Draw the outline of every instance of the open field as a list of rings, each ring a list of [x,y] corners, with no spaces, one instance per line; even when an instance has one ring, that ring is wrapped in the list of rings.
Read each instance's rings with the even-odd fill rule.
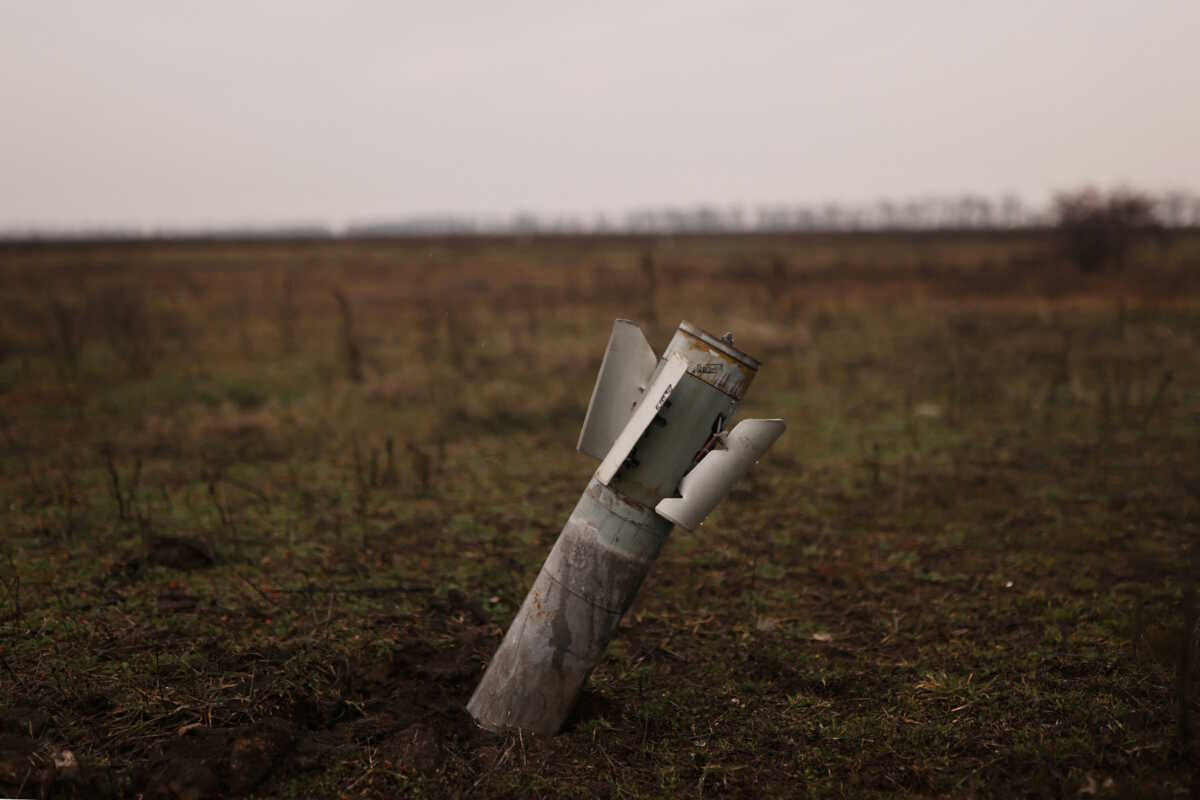
[[[11,245],[0,248],[0,797],[338,797],[981,796],[1176,796],[1189,794],[1197,761],[1196,568],[1200,535],[1200,235],[1142,251],[1124,274],[1080,278],[1040,234],[767,237]],[[696,535],[676,530],[598,670],[569,730],[554,739],[483,734],[461,709],[596,464],[573,449],[613,317],[636,319],[659,349],[681,318],[722,334],[765,362],[739,416],[784,416],[789,431]]]

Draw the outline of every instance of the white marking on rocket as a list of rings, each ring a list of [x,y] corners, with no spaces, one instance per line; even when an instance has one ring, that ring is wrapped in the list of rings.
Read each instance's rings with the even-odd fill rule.
[[[672,355],[666,361],[640,403],[629,418],[623,429],[603,459],[597,473],[597,478],[602,485],[609,485],[670,396],[687,370],[689,364],[682,356]]]

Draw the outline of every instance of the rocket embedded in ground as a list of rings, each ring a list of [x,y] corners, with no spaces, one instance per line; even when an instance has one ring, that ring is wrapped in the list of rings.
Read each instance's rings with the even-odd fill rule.
[[[615,321],[578,442],[579,450],[601,461],[549,555],[466,708],[483,728],[494,731],[517,729],[550,735],[558,732],[566,722],[590,672],[598,662],[675,523],[693,530],[784,431],[783,420],[744,420],[729,431],[727,425],[759,367],[759,362],[734,347],[732,334],[718,338],[682,321],[662,357],[656,357],[639,328],[628,320]]]

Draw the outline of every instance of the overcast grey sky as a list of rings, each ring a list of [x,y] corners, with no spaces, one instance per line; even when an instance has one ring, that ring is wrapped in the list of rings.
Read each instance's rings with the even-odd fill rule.
[[[426,213],[609,212],[658,205],[856,202],[929,194],[1014,192],[1037,204],[1053,190],[1091,183],[1200,190],[1200,1],[1132,2],[730,2],[396,2],[72,2],[0,0],[0,227],[96,225],[185,225],[291,221],[344,222]]]

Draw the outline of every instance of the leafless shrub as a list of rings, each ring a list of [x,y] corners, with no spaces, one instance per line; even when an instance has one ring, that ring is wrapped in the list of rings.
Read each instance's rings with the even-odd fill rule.
[[[1174,379],[1174,370],[1168,366],[1163,366],[1160,358],[1153,355],[1129,356],[1108,355],[1092,359],[1092,366],[1096,376],[1099,398],[1098,422],[1098,446],[1106,442],[1108,435],[1121,428],[1145,432],[1166,404],[1168,392]]]
[[[1028,358],[1030,365],[1041,365],[1049,370],[1049,377],[1045,389],[1036,400],[1031,392],[1030,399],[1031,413],[1034,408],[1041,408],[1043,420],[1049,422],[1052,409],[1060,403],[1066,394],[1069,400],[1071,394],[1072,354],[1072,334],[1069,329],[1061,328],[1057,331],[1061,339],[1060,346],[1029,353]]]
[[[440,463],[444,460],[444,442],[439,442],[436,448],[432,447],[426,448],[412,442],[407,442],[406,447],[409,453],[411,466],[420,494],[428,495],[432,489],[434,480],[439,468]]]
[[[1166,393],[1174,377],[1174,372],[1170,369],[1166,369],[1161,375],[1156,388],[1150,400],[1146,405],[1140,422],[1140,426],[1143,430],[1147,427],[1162,405]]]
[[[86,336],[87,320],[87,303],[74,304],[55,298],[50,301],[47,311],[50,324],[50,340],[48,349],[54,354],[55,362],[60,374],[73,376],[78,374]]]
[[[767,306],[777,308],[789,317],[793,316],[795,299],[791,291],[792,286],[791,275],[792,270],[789,262],[783,255],[776,253],[771,255],[768,261],[768,269],[763,277],[763,284],[767,294]]]
[[[382,451],[375,447],[371,447],[369,458],[367,462],[365,480],[362,474],[362,465],[357,442],[354,443],[354,454],[356,466],[357,477],[360,487],[377,488],[395,486],[398,482],[398,477],[395,460],[395,442],[393,436],[387,435]]]
[[[871,450],[869,454],[865,457],[863,463],[866,470],[871,494],[875,495],[879,494],[882,484],[882,471],[883,463],[880,451],[880,447],[878,443],[872,443]]]
[[[1163,239],[1165,228],[1156,216],[1154,201],[1149,197],[1130,190],[1117,190],[1107,194],[1091,189],[1061,194],[1055,198],[1054,213],[1056,234],[1064,255],[1084,273],[1097,273],[1110,270],[1118,270],[1125,266],[1129,253],[1135,245],[1149,239]]]
[[[447,362],[454,365],[458,377],[467,378],[476,375],[479,367],[478,359],[474,358],[469,346],[476,338],[471,316],[467,310],[452,307],[444,312],[440,321],[442,330],[443,346]]]
[[[124,362],[130,374],[136,376],[147,376],[153,371],[156,345],[149,307],[144,293],[127,286],[112,287],[97,297],[94,306],[96,315],[107,342],[115,355]]]
[[[338,307],[340,316],[342,348],[348,377],[352,382],[361,383],[364,379],[362,350],[355,333],[352,307],[345,293],[339,288],[335,288],[332,293]]]
[[[136,456],[132,475],[125,488],[123,488],[120,474],[115,461],[115,448],[111,442],[103,442],[99,449],[99,453],[105,465],[110,481],[110,488],[116,504],[119,521],[129,521],[136,518],[140,520],[142,516],[137,513],[135,504],[137,492],[140,484],[142,465],[142,459],[140,455]]]
[[[18,355],[21,351],[19,344],[16,340],[8,336],[4,331],[0,330],[0,364],[2,364],[10,358]]]

